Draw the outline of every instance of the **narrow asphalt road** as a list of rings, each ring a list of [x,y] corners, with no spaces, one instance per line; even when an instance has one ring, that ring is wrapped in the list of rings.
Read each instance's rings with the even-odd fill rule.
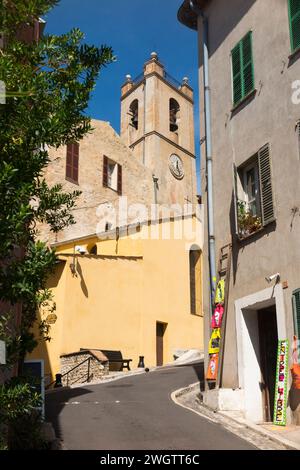
[[[199,365],[190,366],[166,368],[135,376],[130,376],[111,382],[77,388],[60,390],[47,394],[46,399],[46,419],[52,422],[58,435],[63,441],[65,448],[71,450],[208,450],[220,449],[249,450],[255,448],[245,441],[227,431],[219,425],[211,422],[200,416],[175,404],[171,399],[171,392],[196,382],[203,373],[203,366]]]

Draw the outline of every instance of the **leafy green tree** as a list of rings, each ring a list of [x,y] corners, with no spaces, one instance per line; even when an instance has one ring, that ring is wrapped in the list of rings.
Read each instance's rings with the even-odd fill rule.
[[[22,29],[33,27],[35,21],[57,4],[58,0],[2,0],[0,7],[0,30],[4,38],[4,47],[0,52],[0,79],[6,86],[6,104],[0,104],[0,299],[8,308],[1,309],[0,326],[0,337],[6,341],[8,346],[8,365],[23,359],[26,353],[35,347],[36,341],[31,332],[39,307],[51,301],[51,292],[46,289],[47,278],[55,266],[55,254],[43,242],[37,242],[37,223],[46,223],[54,233],[75,222],[72,214],[79,192],[64,193],[60,184],[50,188],[42,175],[49,162],[48,149],[78,141],[92,130],[90,119],[85,113],[92,92],[101,69],[114,60],[112,49],[106,46],[91,46],[83,43],[84,34],[76,28],[61,36],[43,35],[39,41],[25,42],[20,39],[19,33]],[[21,324],[16,324],[12,318],[14,305],[22,305]],[[41,332],[47,335],[48,331],[41,326]]]

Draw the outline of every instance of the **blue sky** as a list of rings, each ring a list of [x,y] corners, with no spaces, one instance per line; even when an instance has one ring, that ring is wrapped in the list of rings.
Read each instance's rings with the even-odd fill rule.
[[[126,74],[131,74],[133,78],[143,72],[143,64],[149,58],[152,51],[156,51],[167,72],[180,81],[184,76],[188,76],[195,93],[195,122],[196,142],[199,142],[198,105],[197,40],[197,34],[179,23],[177,19],[177,11],[183,0],[61,0],[59,5],[52,10],[45,18],[47,22],[46,33],[51,34],[62,34],[75,27],[80,28],[85,34],[85,42],[97,45],[105,44],[112,47],[117,58],[116,62],[103,69],[92,97],[88,111],[89,115],[94,118],[109,121],[114,129],[119,133],[120,125],[120,87],[124,83]],[[197,154],[200,146],[196,145]]]

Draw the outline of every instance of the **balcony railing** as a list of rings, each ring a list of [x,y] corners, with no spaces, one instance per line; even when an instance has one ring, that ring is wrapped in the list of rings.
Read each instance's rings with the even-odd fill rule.
[[[177,89],[179,89],[182,85],[182,83],[180,82],[165,71],[164,72],[163,76],[165,80]],[[134,86],[139,85],[144,79],[144,73],[142,73],[138,75],[138,76],[131,80]]]

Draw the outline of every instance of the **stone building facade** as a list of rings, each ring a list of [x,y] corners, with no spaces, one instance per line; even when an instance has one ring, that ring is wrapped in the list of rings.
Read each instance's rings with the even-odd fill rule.
[[[129,75],[122,88],[121,105],[121,136],[107,122],[92,120],[93,131],[76,144],[75,157],[72,155],[73,145],[49,150],[51,161],[45,173],[45,178],[50,186],[61,182],[65,191],[81,190],[73,214],[77,223],[54,236],[46,226],[40,228],[40,236],[51,243],[73,239],[90,234],[101,233],[110,228],[152,218],[159,215],[151,209],[151,205],[156,204],[168,210],[173,205],[179,204],[183,210],[184,204],[191,204],[194,212],[197,204],[197,193],[193,119],[193,92],[185,79],[182,83],[176,82],[167,75],[162,64],[158,60],[157,54],[153,53],[149,61],[145,64],[143,73],[138,80],[132,80]],[[77,160],[72,174],[73,158]],[[118,210],[127,206],[128,210]],[[116,221],[113,214],[114,210],[117,216]],[[139,208],[131,205],[143,205]]]
[[[204,120],[205,116],[203,82],[204,21],[208,27],[208,45],[209,89],[211,96],[211,123],[213,166],[213,190],[216,256],[224,245],[232,242],[232,259],[227,321],[221,389],[213,392],[214,407],[223,402],[223,408],[239,410],[248,418],[257,422],[273,420],[277,348],[278,340],[289,340],[289,367],[293,365],[299,352],[300,306],[300,250],[299,246],[300,232],[299,209],[300,205],[299,122],[300,117],[299,92],[300,63],[299,58],[299,3],[288,0],[195,0],[191,2],[185,0],[179,11],[179,20],[199,33],[199,73],[201,93],[201,137],[205,136]],[[292,376],[288,373],[289,398],[287,412],[287,422],[299,423],[300,392],[292,386]],[[204,258],[204,312],[210,312],[208,248],[207,233],[205,229]],[[206,353],[210,334],[210,317],[206,314],[205,327]],[[298,350],[291,354],[295,348],[294,334],[298,337]],[[204,202],[207,207],[207,193],[204,191]],[[207,159],[204,145],[202,159]],[[208,403],[211,392],[206,391]]]

